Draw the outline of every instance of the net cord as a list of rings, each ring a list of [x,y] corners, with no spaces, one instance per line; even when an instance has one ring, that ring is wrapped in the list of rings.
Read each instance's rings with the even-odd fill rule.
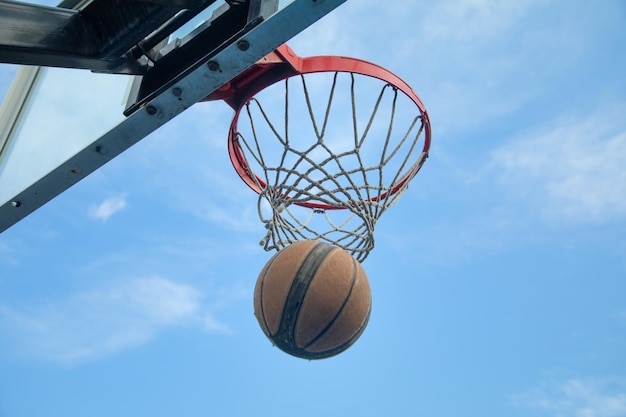
[[[284,134],[280,133],[259,101],[254,97],[245,104],[245,112],[250,123],[253,143],[249,142],[241,133],[237,132],[237,143],[242,149],[241,155],[251,176],[262,191],[258,198],[258,213],[268,232],[260,243],[267,250],[277,250],[302,239],[316,239],[342,247],[362,263],[374,246],[374,227],[380,216],[400,198],[425,161],[427,154],[423,151],[414,163],[410,162],[424,129],[424,119],[421,113],[413,118],[407,130],[396,144],[390,143],[395,126],[398,89],[386,82],[378,93],[374,106],[361,135],[358,128],[356,91],[354,74],[350,73],[351,79],[350,92],[354,149],[337,153],[324,141],[335,93],[339,71],[335,72],[321,124],[316,119],[304,75],[300,75],[306,104],[317,141],[306,149],[298,150],[291,146],[289,131],[289,78],[285,80],[285,117]],[[366,167],[360,151],[364,144],[379,111],[383,98],[390,88],[393,95],[391,111],[380,159],[377,165]],[[271,167],[267,165],[262,152],[257,128],[253,112],[253,107],[261,116],[261,121],[267,124],[275,138],[283,147],[278,167]],[[383,168],[396,157],[407,141],[411,141],[408,148],[389,184],[384,184]],[[314,230],[310,225],[313,217],[323,213],[329,228],[325,231]],[[344,209],[350,212],[343,222],[335,222],[328,214],[329,209]],[[312,206],[305,218],[301,219],[291,208],[295,205],[301,206],[308,203]],[[360,167],[350,169],[345,168],[342,159],[355,154]],[[329,155],[317,162],[309,156],[316,147],[322,147]],[[262,178],[252,171],[249,161],[250,157],[263,169]],[[377,184],[370,184],[367,173],[378,171]],[[290,153],[296,155],[295,161],[291,167],[285,166]],[[266,216],[263,212],[264,203],[271,208],[271,216]],[[327,168],[332,162],[338,170],[336,174]],[[358,217],[358,226],[351,228],[349,223]],[[314,179],[312,173],[322,173],[321,179]],[[304,170],[299,167],[309,164],[309,168]],[[357,185],[356,177],[363,181]]]

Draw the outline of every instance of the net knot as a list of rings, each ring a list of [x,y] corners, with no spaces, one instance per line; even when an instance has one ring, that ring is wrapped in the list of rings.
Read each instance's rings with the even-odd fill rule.
[[[428,152],[417,147],[429,122],[424,110],[402,89],[376,79],[371,98],[364,95],[357,96],[356,79],[373,78],[353,73],[335,72],[330,74],[329,95],[318,101],[309,89],[303,74],[294,89],[288,78],[284,80],[285,103],[283,108],[275,105],[275,94],[270,96],[271,109],[276,109],[278,116],[262,105],[263,97],[256,95],[245,103],[241,114],[247,114],[248,118],[239,118],[235,138],[240,166],[245,168],[245,174],[257,187],[259,217],[268,231],[260,244],[267,250],[280,249],[299,240],[311,239],[323,241],[344,248],[359,261],[363,261],[374,247],[374,228],[381,215],[398,200],[425,160]],[[298,108],[291,104],[295,89],[302,95],[295,101],[306,104]],[[325,90],[315,81],[315,93]]]

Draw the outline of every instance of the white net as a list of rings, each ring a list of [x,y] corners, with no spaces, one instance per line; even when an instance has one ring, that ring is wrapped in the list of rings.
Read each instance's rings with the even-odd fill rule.
[[[260,190],[258,206],[260,218],[267,228],[267,234],[261,242],[266,250],[280,249],[299,240],[315,239],[342,247],[360,261],[365,259],[374,246],[374,228],[379,216],[398,200],[427,157],[419,143],[423,141],[426,117],[415,103],[399,89],[377,78],[346,72],[326,72],[301,75],[280,82],[265,89],[247,102],[241,112],[237,123],[236,144],[249,174]]]

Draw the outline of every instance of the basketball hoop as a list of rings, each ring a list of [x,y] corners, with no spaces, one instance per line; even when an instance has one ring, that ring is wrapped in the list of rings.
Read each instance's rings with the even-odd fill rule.
[[[298,241],[308,239],[320,240],[343,248],[358,260],[363,261],[374,246],[374,227],[381,215],[400,198],[427,158],[431,140],[430,122],[424,105],[411,87],[393,73],[375,64],[352,58],[333,56],[298,57],[287,45],[283,45],[211,96],[207,100],[223,99],[235,110],[228,136],[229,155],[235,169],[244,182],[258,194],[259,217],[269,231],[261,243],[266,250],[280,249]]]

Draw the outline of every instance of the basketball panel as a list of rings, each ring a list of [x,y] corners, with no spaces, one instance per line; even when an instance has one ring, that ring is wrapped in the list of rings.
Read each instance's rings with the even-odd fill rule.
[[[336,318],[346,301],[354,281],[355,272],[351,255],[336,247],[324,260],[313,277],[306,295],[303,301],[295,328],[294,337],[297,346],[302,348],[309,344],[322,334]]]
[[[337,318],[318,340],[314,341],[311,345],[307,346],[306,350],[313,353],[323,352],[343,347],[342,351],[346,349],[354,343],[360,336],[368,322],[371,309],[371,291],[367,277],[363,269],[359,263],[354,260],[356,271],[356,279],[351,293],[345,305]]]
[[[267,273],[267,271],[274,261],[278,255],[277,252],[265,265],[260,274],[256,282],[254,292],[254,313],[260,326],[265,334],[268,336],[271,334],[268,327],[265,316],[262,306],[262,296],[263,292],[264,278]]]
[[[262,278],[263,282],[262,286],[261,303],[261,308],[271,336],[276,335],[279,330],[285,304],[294,279],[302,263],[306,258],[309,253],[319,242],[313,241],[303,241],[290,246],[278,253]]]

